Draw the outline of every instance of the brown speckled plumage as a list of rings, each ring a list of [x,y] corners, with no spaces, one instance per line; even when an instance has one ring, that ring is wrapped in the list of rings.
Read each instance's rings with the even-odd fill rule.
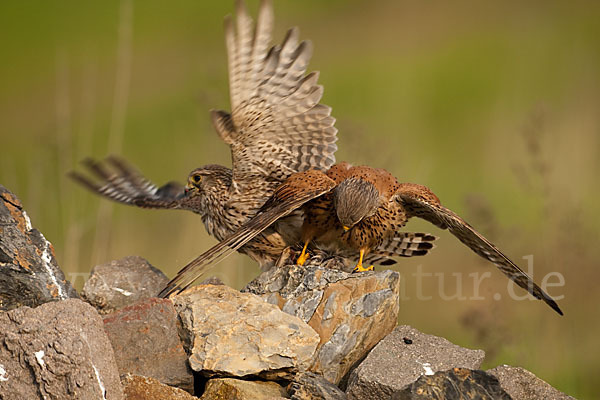
[[[346,257],[363,251],[367,262],[369,253],[385,254],[383,248],[401,238],[398,231],[411,217],[418,217],[426,220],[442,229],[446,229],[477,254],[496,265],[506,276],[535,297],[544,301],[558,313],[563,314],[554,300],[547,294],[526,274],[494,245],[455,213],[442,205],[438,197],[428,187],[410,183],[399,183],[388,171],[362,166],[354,167],[346,163],[341,163],[334,166],[325,174],[317,172],[312,176],[295,181],[299,184],[283,189],[285,185],[276,190],[274,195],[261,210],[263,217],[269,215],[269,221],[277,220],[278,215],[286,215],[299,207],[303,208],[305,216],[302,228],[302,239],[306,244],[311,243],[316,247]],[[344,182],[351,185],[360,181],[371,185],[379,195],[379,205],[373,213],[369,207],[357,207],[367,213],[346,230],[340,221],[339,215],[348,212],[335,207],[354,207],[359,203],[364,201],[359,190],[336,191]],[[267,226],[253,219],[248,223],[252,225],[253,232],[259,232]],[[240,230],[231,236],[238,239],[246,229],[244,225]],[[347,195],[356,197],[336,200],[335,196]],[[196,261],[204,262],[212,260],[201,255]],[[280,191],[285,192],[285,196],[279,196]],[[243,239],[249,240],[251,234]],[[369,190],[367,196],[373,196]],[[421,237],[416,237],[416,243]]]
[[[322,230],[330,234],[333,241],[342,228],[334,214],[330,213],[334,190],[345,178],[342,169],[350,164],[342,163],[333,167],[326,173],[316,170],[311,170],[293,175],[277,188],[271,197],[262,207],[256,216],[251,219],[238,230],[224,240],[196,258],[182,269],[160,294],[166,296],[184,289],[209,268],[236,250],[249,243],[257,235],[273,223],[277,224],[284,217],[295,211],[309,201],[310,206],[301,207],[306,217],[309,212],[317,212],[325,216],[325,220],[318,220],[322,225]],[[437,238],[429,234],[405,232],[397,232],[378,242],[378,246],[366,260],[375,263],[389,265],[395,261],[388,257],[400,256],[408,257],[427,254],[433,247],[433,243]],[[337,255],[352,259],[356,259],[356,251],[352,248],[343,249],[339,247],[332,251]],[[300,233],[300,227],[297,227],[295,232]],[[296,242],[301,243],[299,235]],[[324,204],[321,211],[319,204]]]
[[[352,167],[345,163],[341,163],[331,168],[328,174],[339,185],[341,180],[352,183],[351,178],[358,178],[373,185],[379,193],[380,205],[376,212],[371,215],[367,215],[348,230],[343,232],[340,221],[331,225],[331,221],[346,211],[335,207],[342,205],[351,206],[363,200],[359,196],[340,202],[334,202],[330,193],[305,205],[305,217],[303,227],[303,240],[314,241],[318,247],[329,246],[335,248],[338,253],[348,249],[363,250],[366,255],[381,245],[382,241],[393,236],[411,217],[418,217],[426,220],[442,229],[446,229],[477,254],[496,265],[508,278],[537,298],[544,301],[562,316],[562,312],[554,300],[547,294],[526,274],[494,245],[455,213],[443,206],[437,196],[427,187],[411,183],[398,183],[396,179],[386,171],[367,167]],[[328,228],[336,230],[333,237]],[[345,193],[355,193],[350,190]],[[319,205],[313,209],[313,204]]]
[[[361,249],[365,249],[365,255],[376,249],[386,241],[391,240],[406,222],[406,215],[398,210],[392,199],[398,187],[398,182],[390,173],[382,169],[377,169],[364,166],[353,166],[345,162],[334,165],[326,175],[336,182],[336,188],[331,192],[306,204],[303,208],[305,216],[302,228],[302,242],[314,242],[317,247],[340,254],[355,253]],[[355,221],[344,222],[340,215],[356,213],[364,210],[364,215],[354,215]],[[369,193],[368,197],[373,197],[376,202],[375,207],[364,207],[365,202],[370,203],[364,197],[364,193]],[[363,190],[354,190],[353,186],[359,187]],[[370,190],[365,189],[364,185],[370,186]],[[344,231],[344,225],[351,229]]]
[[[84,164],[90,172],[86,175],[72,171],[71,177],[96,193],[117,202],[147,208],[190,210],[200,215],[208,233],[220,240],[224,239],[254,215],[272,194],[276,187],[294,173],[311,169],[327,170],[335,162],[336,130],[330,108],[319,103],[324,89],[317,84],[318,72],[305,73],[313,51],[310,42],[299,42],[297,28],[289,30],[282,44],[270,47],[273,16],[271,0],[263,0],[260,6],[256,29],[242,1],[236,3],[236,20],[226,17],[225,30],[230,88],[231,113],[224,111],[211,111],[212,122],[219,136],[231,147],[232,168],[215,165],[207,165],[190,172],[186,186],[171,182],[161,187],[157,187],[124,161],[112,156],[101,162],[86,160]],[[297,242],[301,215],[293,215],[265,230],[239,250],[251,257],[264,267],[273,263],[287,244]]]

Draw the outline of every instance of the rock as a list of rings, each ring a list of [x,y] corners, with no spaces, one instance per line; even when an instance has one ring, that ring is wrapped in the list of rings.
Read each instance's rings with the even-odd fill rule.
[[[514,399],[526,399],[530,400],[545,399],[553,399],[557,400],[570,399],[575,399],[559,391],[546,382],[539,378],[529,371],[520,367],[514,367],[506,365],[502,365],[486,371],[488,373],[497,377],[503,389]]]
[[[274,382],[252,381],[248,381],[229,378],[223,378],[219,379],[212,379],[208,381],[204,393],[200,400],[274,400],[287,398],[286,392],[281,386]]]
[[[140,300],[156,296],[163,287],[168,283],[168,279],[161,271],[149,264],[147,260],[137,256],[130,256],[104,264],[95,266],[92,270],[90,277],[83,287],[82,297],[102,314],[106,314],[135,303]]]
[[[349,399],[362,399],[389,398],[393,392],[400,390],[412,383],[422,375],[432,375],[438,371],[442,371],[457,367],[472,369],[478,369],[483,361],[485,354],[482,350],[476,350],[466,349],[451,343],[446,339],[422,333],[409,326],[398,326],[374,348],[360,365],[351,372],[346,392]]]
[[[294,382],[290,383],[287,388],[292,400],[346,400],[346,396],[344,392],[321,376],[311,372],[298,374],[294,379]]]
[[[4,187],[0,185],[0,310],[10,310],[24,306],[35,307],[50,301],[63,300],[69,298],[78,298],[77,294],[60,269],[56,261],[53,246],[38,230],[32,228],[30,220],[18,198]]]
[[[200,282],[200,285],[224,285],[224,283],[219,277],[215,276],[211,276]]]
[[[399,274],[393,271],[371,272],[356,274],[347,273],[330,267],[286,265],[265,272],[248,284],[244,290],[261,296],[269,303],[276,304],[284,311],[305,321],[320,335],[320,342],[315,360],[310,370],[321,374],[332,383],[338,384],[351,367],[365,356],[371,348],[375,345],[396,326],[399,307]]]
[[[153,378],[142,376],[128,374],[123,377],[122,382],[124,388],[125,400],[193,400],[198,398],[181,389],[172,387],[161,383],[157,380]]]
[[[241,377],[251,375],[259,375],[271,378],[278,377],[288,377],[291,373],[306,370],[310,365],[320,338],[314,330],[300,319],[282,312],[275,306],[264,302],[261,298],[252,294],[242,293],[223,285],[199,285],[191,288],[174,297],[175,307],[182,323],[181,335],[186,349],[190,355],[189,360],[192,370],[201,371],[204,376],[220,375]]]
[[[511,398],[501,387],[496,377],[479,370],[473,370],[462,368],[454,368],[446,371],[439,371],[432,375],[423,375],[416,381],[404,389],[396,392],[391,397],[392,400],[427,400],[431,399],[446,400],[467,399],[478,400],[511,400]],[[521,397],[517,399],[530,399],[527,397]]]
[[[194,380],[192,372],[188,365],[187,357],[178,334],[178,317],[171,300],[152,298],[144,300],[115,312],[104,317],[104,327],[115,353],[115,357],[119,371],[122,376],[128,373],[156,379],[161,383],[181,388],[193,394]]]
[[[104,399],[116,400],[124,398],[112,349],[103,327],[102,320],[94,308],[77,298],[47,303],[35,308],[23,307],[6,312],[0,313],[0,399]]]

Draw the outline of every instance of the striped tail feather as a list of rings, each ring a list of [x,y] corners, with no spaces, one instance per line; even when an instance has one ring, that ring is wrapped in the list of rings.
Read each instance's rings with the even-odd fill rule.
[[[426,254],[435,247],[433,242],[438,239],[436,236],[426,233],[402,232],[398,232],[394,237],[386,240],[372,252],[379,256],[395,257],[399,256],[403,257],[422,256]]]
[[[369,254],[365,256],[364,263],[374,265],[390,266],[396,264],[398,261],[390,257],[405,257],[422,256],[428,254],[435,246],[433,242],[439,238],[435,236],[427,233],[399,232],[393,238],[387,239],[379,246]],[[353,260],[358,263],[358,256]]]

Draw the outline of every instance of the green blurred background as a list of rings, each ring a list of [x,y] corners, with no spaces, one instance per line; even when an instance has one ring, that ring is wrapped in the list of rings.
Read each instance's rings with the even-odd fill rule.
[[[506,279],[491,265],[478,258],[450,235],[420,221],[410,222],[409,229],[429,231],[441,237],[431,257],[402,260],[396,268],[403,276],[403,295],[399,321],[465,346],[485,349],[488,356],[484,368],[506,363],[525,367],[563,391],[583,399],[597,396],[599,306],[598,279],[600,216],[598,175],[600,144],[600,3],[587,1],[327,1],[286,1],[275,1],[276,41],[294,24],[316,45],[310,70],[320,70],[325,92],[323,102],[333,107],[339,133],[337,160],[388,168],[402,181],[419,182],[432,188],[446,205],[464,217],[524,267],[524,256],[533,255],[536,282],[554,270],[564,276],[565,286],[550,288],[566,315],[561,318],[541,302],[511,300]],[[0,41],[3,58],[0,67],[0,182],[20,197],[34,224],[54,245],[59,263],[78,289],[93,265],[128,255],[141,255],[170,275],[216,241],[206,235],[199,216],[182,212],[142,210],[102,201],[69,181],[64,175],[86,156],[102,157],[112,152],[127,158],[158,184],[175,178],[183,182],[191,169],[206,163],[230,164],[229,151],[213,131],[207,114],[210,108],[229,109],[222,20],[233,11],[233,1],[130,2],[98,2],[60,1],[1,2],[0,7]],[[211,272],[238,289],[259,273],[258,268],[244,256],[234,255]],[[473,299],[473,274],[492,273],[480,286],[480,300]],[[422,288],[414,274],[419,271],[438,275],[422,278]],[[459,291],[468,299],[445,298]],[[417,299],[418,289],[431,299]],[[257,2],[248,5],[255,16]]]

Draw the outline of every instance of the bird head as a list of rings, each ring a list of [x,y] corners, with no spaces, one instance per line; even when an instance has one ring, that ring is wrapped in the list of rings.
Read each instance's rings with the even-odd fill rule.
[[[351,177],[340,183],[333,191],[334,199],[334,203],[337,215],[339,221],[346,231],[350,229],[364,218],[373,215],[377,210],[380,204],[380,194],[373,184],[359,178]]]
[[[231,183],[231,170],[225,167],[217,165],[207,165],[194,170],[189,174],[185,190],[186,195],[205,194],[222,190]]]

